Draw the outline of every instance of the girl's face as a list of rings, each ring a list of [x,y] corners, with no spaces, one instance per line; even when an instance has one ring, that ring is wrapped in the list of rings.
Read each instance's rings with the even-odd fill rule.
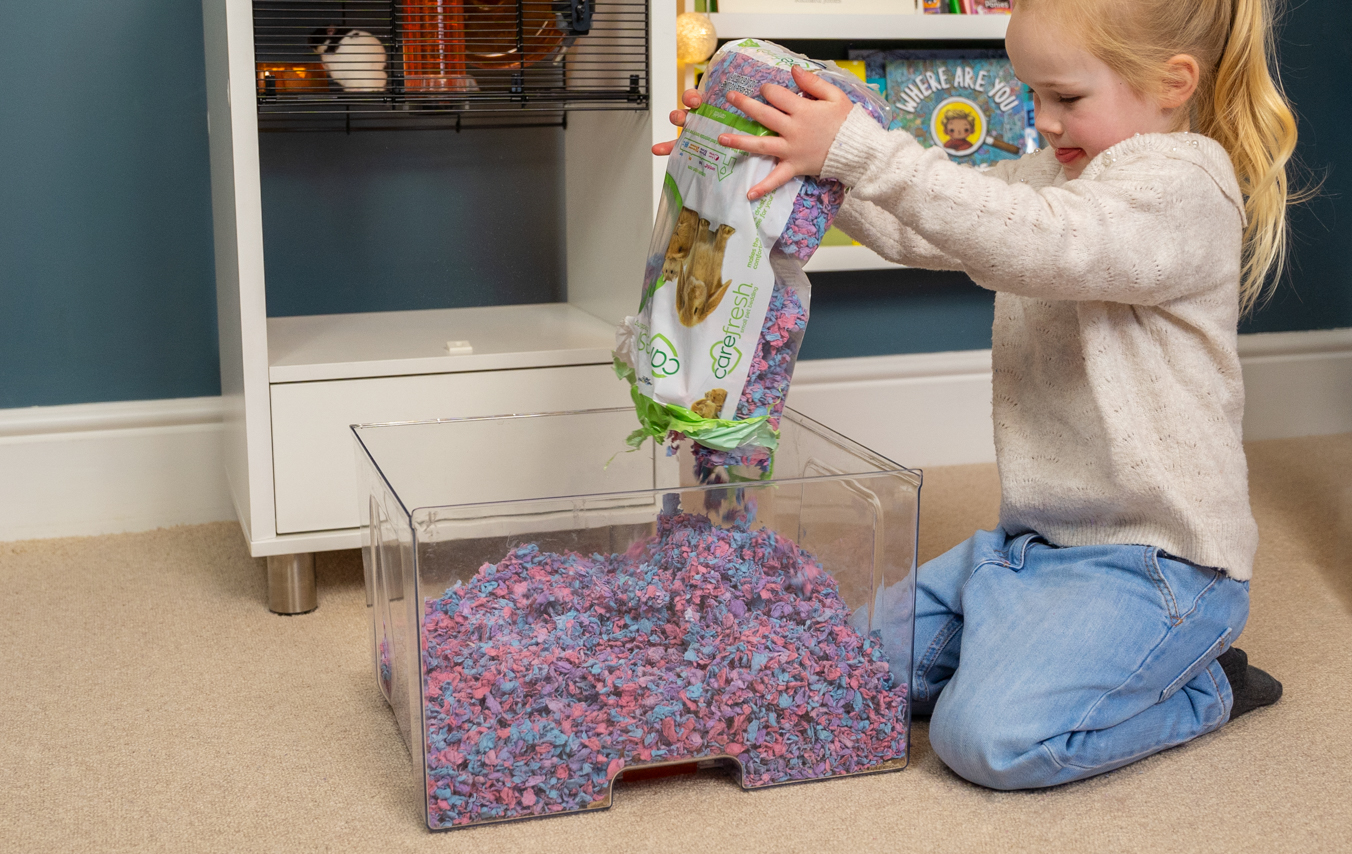
[[[1069,179],[1078,178],[1092,159],[1106,149],[1137,134],[1177,131],[1175,110],[1166,110],[1156,101],[1136,93],[1112,69],[1087,51],[1050,15],[1039,6],[1025,12],[1017,3],[1007,30],[1006,47],[1017,77],[1032,89],[1037,129],[1056,150],[1056,155]]]
[[[965,139],[971,136],[973,129],[972,124],[965,119],[950,119],[945,125],[945,132],[950,138],[961,139]]]

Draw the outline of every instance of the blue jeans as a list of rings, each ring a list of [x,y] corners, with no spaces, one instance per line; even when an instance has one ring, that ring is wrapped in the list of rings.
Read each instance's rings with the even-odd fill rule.
[[[1228,719],[1233,700],[1229,683],[1216,659],[1243,630],[1249,610],[1249,586],[1215,569],[1197,567],[1152,547],[1134,545],[1054,547],[1032,533],[1011,538],[999,529],[981,533],[919,568],[917,576],[913,690],[914,712],[932,714],[929,735],[934,752],[954,771],[970,781],[996,789],[1020,789],[1056,785],[1106,772],[1216,729]]]

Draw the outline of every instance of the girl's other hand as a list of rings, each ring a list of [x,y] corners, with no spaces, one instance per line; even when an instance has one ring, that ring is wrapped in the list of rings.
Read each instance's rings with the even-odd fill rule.
[[[794,66],[792,72],[795,83],[807,97],[801,96],[782,86],[767,83],[760,92],[769,104],[763,104],[740,93],[729,93],[728,102],[751,119],[773,132],[777,136],[760,136],[721,134],[719,144],[756,154],[775,157],[779,161],[766,178],[749,191],[748,198],[753,201],[785,184],[797,175],[819,175],[834,139],[854,106],[842,90],[810,72]]]
[[[686,89],[681,99],[687,109],[681,109],[672,112],[670,118],[671,123],[679,127],[684,127],[689,111],[698,108],[702,102],[701,93],[696,89]],[[675,146],[676,140],[655,144],[652,148],[652,152],[659,156],[666,156],[670,154]]]

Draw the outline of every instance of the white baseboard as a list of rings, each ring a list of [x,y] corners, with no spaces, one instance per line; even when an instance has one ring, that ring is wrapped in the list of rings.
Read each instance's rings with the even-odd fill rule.
[[[0,410],[0,541],[123,532],[235,519],[222,466],[220,398],[194,398]],[[990,354],[989,350],[806,361],[798,364],[789,402],[793,407],[904,465],[924,467],[993,461]],[[1247,395],[1245,438],[1252,440],[1352,432],[1352,329],[1241,336],[1240,345]],[[314,549],[343,547],[351,539],[329,533],[304,542]]]
[[[994,461],[991,414],[991,354],[990,350],[803,361],[797,365],[787,404],[902,465],[917,467]]]
[[[1277,439],[1352,432],[1352,328],[1320,331],[1258,334],[1239,337],[1239,348],[1246,389],[1245,440]]]
[[[0,410],[0,541],[127,532],[235,518],[225,479],[221,445],[222,413],[220,397],[121,402]]]

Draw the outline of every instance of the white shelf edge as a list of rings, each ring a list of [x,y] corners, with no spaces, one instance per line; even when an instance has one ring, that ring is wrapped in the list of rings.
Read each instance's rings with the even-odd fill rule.
[[[578,348],[518,353],[432,357],[417,359],[387,359],[340,363],[275,366],[269,369],[270,384],[419,375],[555,367],[612,363],[611,351],[603,348]]]
[[[256,558],[278,555],[360,548],[364,545],[362,541],[362,528],[344,528],[320,531],[280,534],[264,539],[250,541],[250,556]]]
[[[357,313],[268,319],[271,360],[267,373],[271,384],[604,364],[611,363],[612,326],[565,302],[532,305]],[[452,355],[441,350],[446,340],[477,340],[476,352]],[[372,348],[370,341],[392,336],[412,341],[414,345],[400,352],[381,346]],[[562,335],[537,335],[546,328],[565,331]]]
[[[817,14],[760,14],[714,13],[710,15],[719,38],[815,39],[924,40],[1004,39],[1009,18],[1007,15],[930,15],[905,13],[889,15]]]
[[[815,252],[813,256],[804,267],[805,272],[811,273],[822,272],[884,269],[906,269],[904,266],[888,261],[866,246],[821,246]]]

